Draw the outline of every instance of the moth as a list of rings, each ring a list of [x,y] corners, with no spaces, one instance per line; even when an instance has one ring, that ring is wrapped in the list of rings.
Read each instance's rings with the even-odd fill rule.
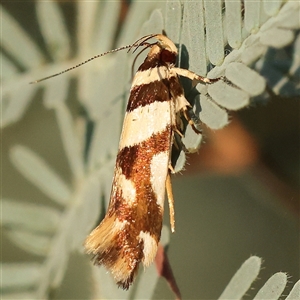
[[[186,77],[195,82],[211,83],[220,79],[209,79],[198,75],[188,70],[175,67],[178,52],[174,43],[163,34],[152,34],[144,37],[134,43],[133,47],[143,47],[149,51],[144,61],[138,69],[133,79],[123,125],[115,167],[109,205],[106,215],[100,224],[90,233],[84,244],[87,253],[92,255],[95,265],[104,265],[112,274],[118,285],[124,289],[128,289],[136,277],[140,263],[147,267],[152,263],[155,258],[161,234],[164,206],[165,192],[166,190],[169,202],[171,230],[175,231],[174,210],[174,203],[171,184],[170,174],[173,170],[170,160],[172,147],[175,134],[182,135],[178,121],[178,115],[182,114],[193,128],[195,132],[199,133],[188,113],[192,105],[186,100],[179,76]],[[147,42],[152,38],[157,41],[153,43]]]
[[[164,207],[165,191],[166,191],[169,204],[171,231],[175,232],[174,203],[170,174],[174,172],[171,162],[172,147],[175,143],[175,136],[180,139],[183,135],[181,131],[181,115],[185,118],[196,133],[200,133],[188,112],[191,108],[190,103],[186,100],[179,76],[185,77],[193,81],[194,86],[200,82],[209,84],[217,81],[221,78],[209,79],[196,74],[189,70],[175,67],[178,54],[175,44],[166,36],[162,34],[152,34],[142,37],[133,44],[112,50],[95,56],[80,64],[56,74],[41,79],[30,83],[36,83],[60,75],[106,54],[122,50],[136,48],[133,52],[142,47],[142,51],[149,49],[148,54],[134,76],[125,115],[114,172],[109,206],[103,221],[89,234],[84,243],[85,251],[93,257],[94,264],[103,265],[111,272],[117,284],[124,289],[128,289],[136,277],[140,263],[147,267],[152,263],[156,255],[161,234]],[[150,43],[151,39],[155,38],[156,42]]]

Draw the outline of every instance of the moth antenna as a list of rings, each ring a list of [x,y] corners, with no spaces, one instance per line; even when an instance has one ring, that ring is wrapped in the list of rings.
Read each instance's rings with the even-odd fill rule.
[[[140,52],[142,52],[153,44],[150,44],[146,42],[148,40],[158,35],[156,34],[152,34],[143,37],[139,39],[134,43],[132,45],[128,45],[117,48],[94,56],[90,58],[85,61],[78,64],[72,67],[55,74],[45,77],[35,81],[30,82],[30,84],[34,84],[60,75],[79,67],[93,60],[111,53],[117,52],[121,50],[129,49],[128,52],[130,52],[132,48],[136,47],[135,48],[133,52],[133,53],[140,47],[145,45],[146,47]],[[140,54],[141,53],[137,54],[140,55]]]
[[[88,59],[87,60],[76,65],[60,72],[46,77],[40,79],[35,81],[30,82],[30,84],[34,84],[60,75],[67,72],[79,67],[93,60],[111,53],[117,52],[121,50],[124,50],[130,48],[129,51],[136,45],[134,44],[132,45],[128,45],[124,46],[108,51],[101,54],[96,55]]]
[[[131,49],[128,50],[130,51],[133,47],[137,47],[136,48],[133,52],[134,53],[140,46],[148,44],[147,45],[149,44],[147,43],[146,42],[146,41],[158,35],[156,34],[152,34],[145,36],[139,39],[132,45]]]

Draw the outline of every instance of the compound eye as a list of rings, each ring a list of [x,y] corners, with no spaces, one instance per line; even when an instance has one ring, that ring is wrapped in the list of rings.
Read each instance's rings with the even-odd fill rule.
[[[170,63],[175,64],[176,60],[176,53],[172,52],[171,51],[166,49],[162,49],[161,54],[161,60],[166,63]]]

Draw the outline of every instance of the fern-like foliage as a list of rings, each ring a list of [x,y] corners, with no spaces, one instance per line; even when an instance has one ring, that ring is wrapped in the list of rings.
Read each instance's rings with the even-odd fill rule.
[[[59,287],[64,276],[70,253],[75,250],[82,251],[82,242],[97,221],[104,208],[100,200],[102,195],[108,204],[113,166],[117,148],[125,102],[128,94],[132,56],[124,52],[107,56],[61,76],[35,85],[27,83],[73,66],[96,54],[109,50],[113,47],[133,43],[137,38],[150,33],[161,32],[164,28],[168,35],[181,48],[180,59],[182,64],[187,62],[184,51],[184,46],[189,52],[189,68],[202,76],[207,74],[207,61],[215,66],[207,75],[212,78],[222,76],[226,79],[208,87],[202,86],[198,88],[200,93],[193,101],[195,110],[202,122],[213,129],[223,128],[228,122],[227,110],[237,110],[249,105],[251,97],[264,94],[266,81],[256,70],[266,70],[266,66],[272,68],[264,55],[270,47],[281,48],[294,42],[294,52],[290,66],[285,75],[280,74],[281,69],[277,68],[279,80],[269,81],[274,92],[280,92],[285,85],[292,86],[295,92],[300,86],[292,82],[299,72],[299,35],[295,38],[296,31],[299,27],[299,1],[251,1],[200,1],[132,2],[121,29],[117,28],[122,1],[112,1],[76,2],[76,54],[72,56],[72,38],[69,33],[59,4],[54,1],[39,1],[35,3],[36,15],[48,53],[48,57],[5,9],[1,6],[1,47],[2,111],[1,126],[5,127],[21,120],[28,106],[39,89],[43,88],[43,104],[54,111],[60,131],[65,153],[72,173],[72,184],[68,184],[47,162],[47,158],[40,157],[34,150],[20,145],[13,147],[10,152],[11,161],[21,174],[59,206],[60,210],[45,205],[31,204],[15,199],[2,199],[2,225],[10,239],[19,247],[41,258],[37,261],[22,263],[2,263],[2,299],[48,299],[49,290]],[[92,268],[94,282],[93,299],[150,299],[154,292],[158,276],[154,266],[141,276],[132,292],[125,292],[118,289],[103,268]],[[219,299],[240,299],[246,292],[260,270],[260,258],[253,257],[246,261],[227,287]],[[94,125],[93,137],[88,148],[86,128],[88,121],[72,115],[66,103],[72,78],[77,79],[77,93],[79,101]],[[286,283],[286,274],[280,273],[274,275],[258,293],[255,299],[278,299]],[[184,143],[192,151],[198,148],[202,140],[187,130]],[[299,295],[299,281],[286,299],[296,299],[295,295]],[[183,167],[185,158],[182,153],[177,166],[178,171]],[[164,244],[169,240],[166,232],[163,236]],[[115,42],[115,33],[119,30],[118,38]],[[225,57],[227,47],[231,52]]]

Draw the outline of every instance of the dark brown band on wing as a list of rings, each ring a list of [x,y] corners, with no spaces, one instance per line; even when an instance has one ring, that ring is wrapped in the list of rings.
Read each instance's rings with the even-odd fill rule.
[[[170,100],[169,87],[169,82],[167,79],[163,79],[159,81],[154,81],[148,84],[139,85],[134,87],[132,87],[127,107],[127,112],[130,112],[139,107],[145,106],[155,102],[162,102]]]
[[[166,66],[166,64],[165,62],[161,60],[161,49],[158,47],[156,47],[156,52],[155,50],[148,54],[144,61],[140,66],[138,69],[138,71],[144,71],[153,68],[162,66]]]
[[[164,48],[156,47],[156,49],[151,49],[154,50],[150,52],[144,61],[138,69],[138,71],[143,71],[147,70],[151,68],[163,66],[169,66],[170,64],[174,65],[176,62],[177,57],[177,53],[168,50]]]
[[[141,143],[130,147],[125,147],[118,152],[117,159],[117,165],[122,171],[126,178],[134,181],[135,177],[137,179],[145,173],[150,177],[150,167],[151,161],[154,155],[166,151],[170,151],[171,139],[171,124],[166,129],[153,135],[149,138]]]
[[[169,101],[171,99],[175,99],[180,96],[184,95],[184,91],[180,82],[178,76],[172,76],[167,79],[157,80],[147,84],[144,84],[132,87],[127,107],[127,112],[130,112],[139,107],[142,107],[150,104],[156,101],[159,102]]]

